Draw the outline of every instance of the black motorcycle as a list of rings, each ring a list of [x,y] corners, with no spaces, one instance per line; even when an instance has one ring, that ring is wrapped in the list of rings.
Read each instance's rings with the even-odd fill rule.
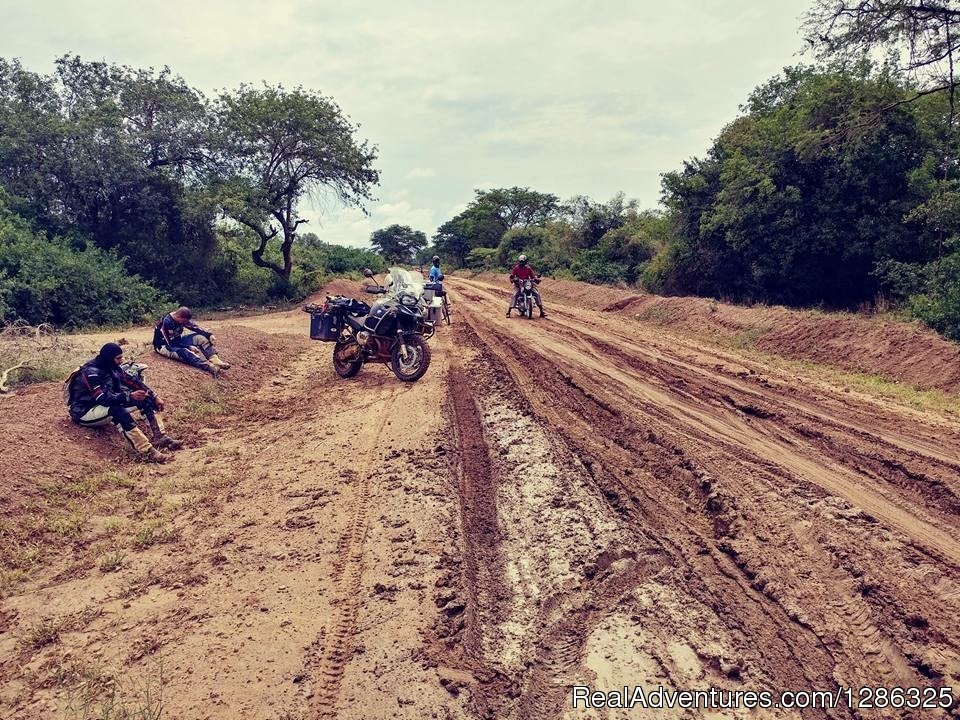
[[[364,302],[342,296],[328,297],[322,306],[308,305],[303,309],[311,314],[311,338],[335,343],[333,351],[333,366],[338,375],[343,378],[355,377],[365,362],[389,363],[394,374],[402,381],[413,382],[425,375],[432,356],[426,341],[433,334],[434,326],[424,319],[423,288],[408,271],[401,268],[390,268],[386,283],[366,287],[365,292],[385,296],[371,305]],[[376,280],[371,270],[364,270],[364,276]]]
[[[517,288],[515,307],[519,312],[521,317],[533,318],[533,311],[536,304],[536,300],[533,292],[534,284],[539,284],[540,278],[522,280],[518,278],[513,282]]]

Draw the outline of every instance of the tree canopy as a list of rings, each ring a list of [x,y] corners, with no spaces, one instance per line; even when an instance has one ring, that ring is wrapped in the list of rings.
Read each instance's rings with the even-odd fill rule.
[[[344,204],[362,207],[363,201],[371,199],[371,190],[379,181],[379,172],[373,168],[377,150],[354,138],[355,129],[333,100],[303,88],[287,91],[281,86],[241,87],[236,92],[221,94],[213,108],[215,135],[213,146],[218,180],[218,199],[225,213],[257,234],[260,243],[252,251],[253,263],[272,270],[285,279],[289,279],[293,265],[292,250],[298,227],[307,221],[299,216],[298,202],[310,192],[331,192]],[[271,239],[279,236],[282,262],[277,264],[264,256]]]
[[[397,264],[408,264],[412,262],[417,253],[427,247],[427,237],[422,231],[416,231],[408,226],[393,224],[388,227],[380,229],[372,233],[370,240],[371,245],[379,252],[388,263]]]

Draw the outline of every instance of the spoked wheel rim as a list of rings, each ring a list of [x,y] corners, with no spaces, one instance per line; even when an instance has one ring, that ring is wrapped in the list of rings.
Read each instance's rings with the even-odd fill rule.
[[[429,366],[431,358],[430,348],[421,337],[415,336],[402,341],[407,357],[403,357],[400,346],[394,348],[391,359],[391,367],[395,375],[402,381],[409,382],[417,380],[425,374]]]
[[[403,375],[410,376],[416,373],[422,364],[423,360],[423,353],[421,347],[404,343],[406,350],[407,358],[405,361],[402,352],[398,352],[397,365]]]

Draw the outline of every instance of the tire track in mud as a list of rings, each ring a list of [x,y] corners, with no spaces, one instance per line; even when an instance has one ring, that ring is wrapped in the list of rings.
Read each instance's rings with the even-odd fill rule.
[[[956,567],[939,565],[901,545],[872,518],[843,502],[804,479],[810,471],[844,472],[894,515],[905,506],[907,538],[923,553],[955,556],[956,542],[941,528],[952,528],[952,444],[940,452],[920,453],[927,444],[916,435],[922,424],[906,427],[901,437],[891,437],[898,418],[884,410],[878,431],[863,428],[861,404],[840,415],[831,398],[816,398],[817,407],[767,386],[762,375],[753,389],[743,380],[668,357],[661,347],[641,352],[635,343],[592,348],[595,333],[584,323],[515,321],[507,333],[496,294],[467,282],[470,292],[462,316],[477,333],[478,342],[503,362],[515,385],[532,390],[534,415],[578,453],[612,509],[650,530],[676,565],[690,576],[689,586],[678,588],[714,610],[735,636],[757,680],[773,689],[822,687],[841,680],[923,685],[958,673]],[[919,517],[917,502],[929,505],[947,499],[946,509],[918,527],[909,519]],[[545,628],[544,637],[554,637],[561,658],[580,640]],[[782,453],[800,459],[785,476]],[[546,708],[527,704],[532,716],[547,716]],[[824,417],[827,432],[808,433]],[[866,486],[880,480],[887,486],[881,492]],[[924,593],[933,588],[937,602]]]
[[[616,423],[625,418],[607,402],[595,402],[584,378],[552,380],[557,369],[470,315],[471,325],[485,346],[496,349],[517,386],[536,388],[541,401],[536,404],[536,413],[581,458],[589,476],[612,509],[630,522],[636,522],[651,535],[673,562],[686,567],[694,592],[710,607],[723,608],[734,620],[733,626],[745,636],[796,687],[814,686],[829,677],[829,655],[816,635],[751,585],[751,577],[737,565],[737,555],[711,534],[702,534],[686,512],[681,516],[647,488],[662,484],[656,474],[650,474],[640,486],[630,480],[646,473],[664,473],[665,479],[698,488],[711,480],[680,449],[650,433],[644,436],[645,447],[636,449],[636,454],[605,437],[614,414]],[[712,525],[713,517],[704,518]]]
[[[843,448],[830,447],[822,433],[804,428],[787,439],[782,431],[791,427],[785,412],[772,412],[756,405],[770,402],[773,398],[746,400],[737,402],[718,392],[708,383],[699,383],[690,390],[673,386],[657,387],[649,383],[648,376],[663,378],[664,370],[644,364],[638,369],[644,373],[642,381],[637,374],[637,361],[621,349],[590,333],[590,342],[584,340],[579,328],[567,326],[559,331],[566,342],[551,346],[558,356],[570,361],[574,353],[581,353],[583,364],[600,373],[619,385],[625,397],[633,396],[648,414],[664,422],[665,430],[684,430],[692,442],[722,446],[745,461],[769,459],[790,472],[798,482],[814,482],[833,494],[842,496],[905,533],[921,539],[921,546],[932,550],[955,565],[960,566],[960,539],[921,518],[913,504],[864,482],[864,464],[873,464],[876,479],[877,462],[861,454],[856,442],[847,442]],[[936,513],[945,499],[949,509],[960,505],[960,500],[944,482],[960,468],[959,456],[955,462],[944,463],[938,470],[944,477],[917,483],[918,475],[901,474],[896,483],[914,493],[933,493],[930,504]],[[752,422],[756,417],[778,421],[777,433],[770,432],[762,423]],[[671,364],[669,372],[676,378],[683,379],[683,369]],[[887,470],[897,470],[897,463],[888,461],[884,464]],[[887,454],[898,449],[889,444],[882,448]],[[601,355],[590,344],[599,344],[605,352]],[[546,334],[558,333],[555,327],[545,327]],[[725,404],[727,412],[713,410]],[[755,458],[745,457],[746,448]]]
[[[338,542],[336,556],[333,565],[332,579],[337,588],[336,597],[332,604],[336,611],[323,635],[322,644],[316,655],[319,662],[314,671],[316,686],[312,704],[313,716],[317,718],[336,718],[339,692],[346,665],[353,654],[356,619],[364,599],[359,593],[364,566],[364,545],[369,525],[370,491],[371,478],[376,457],[373,451],[391,416],[391,411],[400,391],[393,388],[385,399],[377,421],[367,426],[359,437],[360,448],[353,456],[365,459],[343,475],[355,478],[355,493],[350,502],[350,517],[347,529]]]
[[[517,536],[528,532],[524,527],[510,528],[513,521],[549,523],[548,517],[523,517],[530,509],[503,505],[511,500],[509,471],[518,459],[495,455],[505,442],[492,434],[517,411],[505,411],[501,392],[516,390],[509,376],[468,327],[460,327],[461,339],[467,339],[470,362],[452,359],[450,402],[460,453],[456,469],[462,512],[464,571],[468,607],[460,661],[473,674],[472,705],[478,717],[550,718],[561,712],[567,689],[555,681],[559,677],[577,680],[586,634],[603,609],[614,607],[626,590],[662,566],[663,560],[654,543],[621,526],[617,531],[623,537],[635,537],[630,550],[612,548],[613,532],[602,541],[603,551],[571,540],[564,526],[553,528],[553,542],[570,553],[571,558],[584,567],[574,575],[521,542],[517,548]],[[563,476],[584,472],[548,449],[529,447],[530,442],[540,443],[538,430],[532,436],[508,441],[519,443],[520,473],[530,455],[547,458],[554,481],[563,483]],[[571,527],[587,522],[591,508],[563,507],[565,498],[552,496],[549,482],[541,489],[558,513],[567,513]],[[517,561],[535,575],[553,573],[557,576],[544,578],[543,586],[529,587],[522,570],[517,578]],[[508,649],[518,640],[519,658]],[[521,483],[524,488],[539,483],[532,478]],[[562,592],[553,586],[562,583]]]

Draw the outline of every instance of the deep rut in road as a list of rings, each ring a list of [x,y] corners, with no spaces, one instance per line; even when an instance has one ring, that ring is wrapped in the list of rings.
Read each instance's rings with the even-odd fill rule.
[[[507,295],[483,283],[460,280],[459,331],[469,359],[456,387],[456,404],[475,403],[498,521],[472,543],[483,548],[485,561],[467,634],[476,659],[503,680],[476,694],[477,711],[504,717],[560,717],[572,683],[617,687],[627,681],[685,689],[693,687],[816,689],[845,685],[926,686],[960,681],[957,499],[960,494],[960,434],[954,422],[916,419],[906,412],[840,396],[819,385],[814,391],[741,358],[632,327],[617,327],[595,313],[561,310],[545,321],[507,320],[500,315]],[[513,476],[543,467],[570,478],[579,495],[573,514],[554,519],[507,489]],[[509,535],[525,514],[541,533],[511,547]],[[606,529],[566,547],[563,533],[589,523]],[[552,562],[534,549],[559,544],[573,553],[565,562]],[[533,427],[498,444],[499,427]],[[537,579],[537,592],[529,594],[517,562]],[[524,660],[511,666],[510,636]],[[549,458],[533,457],[548,437]],[[834,717],[851,716],[849,709],[836,709]],[[502,585],[499,595],[483,585]]]

